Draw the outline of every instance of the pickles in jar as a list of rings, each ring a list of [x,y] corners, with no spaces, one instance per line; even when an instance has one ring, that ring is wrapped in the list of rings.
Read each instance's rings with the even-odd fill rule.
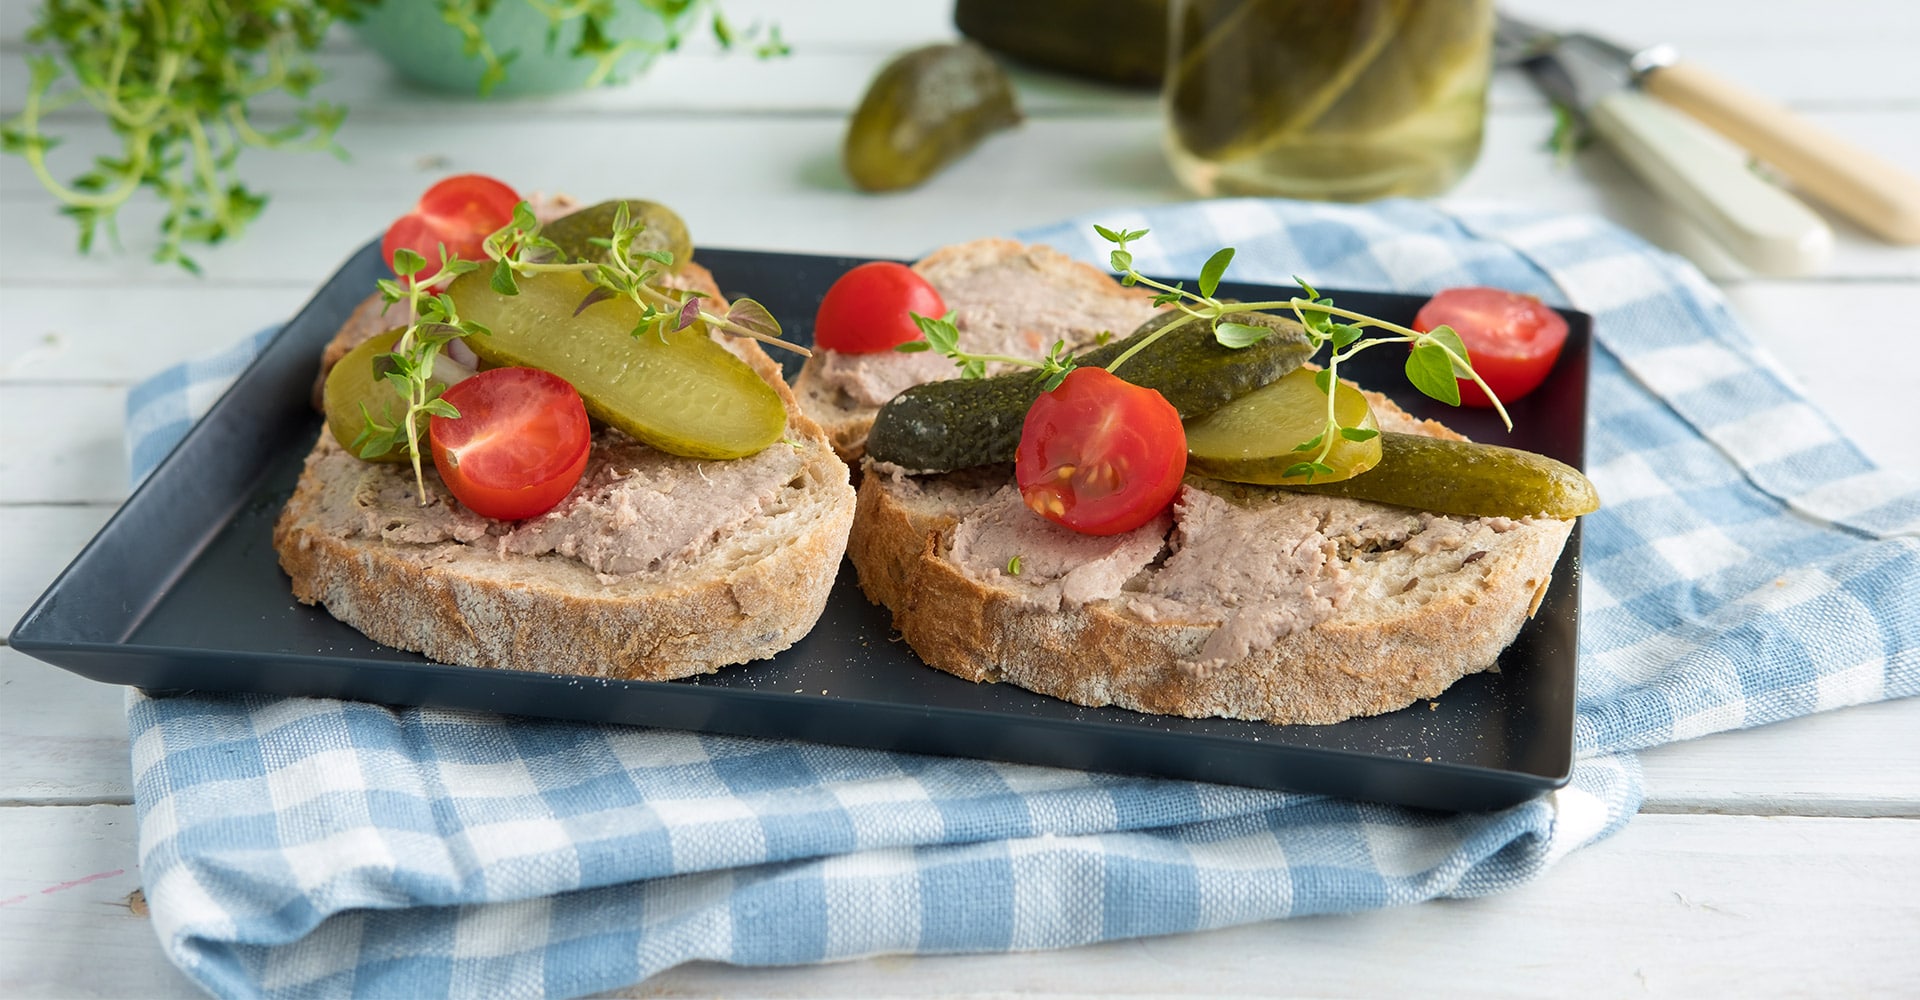
[[[1256,194],[1352,200],[1440,193],[1462,175],[1479,153],[1491,66],[1492,0],[1179,0],[1172,21],[1166,106],[1168,156],[1184,184],[1205,195]]]

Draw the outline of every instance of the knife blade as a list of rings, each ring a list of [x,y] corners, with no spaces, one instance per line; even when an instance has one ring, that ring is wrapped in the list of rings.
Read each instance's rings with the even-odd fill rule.
[[[1595,36],[1579,34],[1553,35],[1503,16],[1500,30],[1506,41],[1497,43],[1504,54],[1525,53],[1518,61],[1544,92],[1579,115],[1594,135],[1610,146],[1637,175],[1751,270],[1766,275],[1795,275],[1816,272],[1831,253],[1833,237],[1825,221],[1796,199],[1751,171],[1744,155],[1683,116],[1633,89],[1635,54]]]
[[[1632,84],[1704,124],[1745,149],[1793,182],[1796,188],[1888,242],[1900,244],[1920,243],[1920,179],[1856,144],[1842,138],[1781,106],[1684,59],[1668,44],[1634,49],[1584,33],[1559,34],[1501,13],[1497,31],[1501,52],[1512,60],[1545,51],[1553,42],[1579,39],[1591,54],[1614,61]]]

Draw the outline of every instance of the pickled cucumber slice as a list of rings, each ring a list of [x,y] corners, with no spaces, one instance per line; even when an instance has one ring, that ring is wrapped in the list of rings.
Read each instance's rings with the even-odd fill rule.
[[[866,450],[874,459],[918,471],[944,471],[1013,460],[1026,412],[1042,389],[1035,373],[1022,371],[986,379],[941,381],[918,385],[898,394],[880,409],[869,433]],[[1263,313],[1233,313],[1222,320],[1269,326],[1276,332],[1258,343],[1238,350],[1217,343],[1210,322],[1190,321],[1128,360],[1117,373],[1126,380],[1159,391],[1185,420],[1206,415],[1236,398],[1299,367],[1313,351],[1304,330],[1291,320]],[[1105,367],[1136,342],[1185,314],[1170,312],[1155,317],[1126,339],[1078,355],[1079,364]]]
[[[777,392],[737,357],[712,340],[701,322],[665,335],[630,335],[640,321],[640,309],[624,297],[601,301],[574,315],[594,286],[575,272],[557,272],[519,278],[519,295],[505,297],[489,287],[485,271],[460,276],[449,289],[462,318],[485,324],[492,334],[465,338],[482,361],[493,366],[519,365],[544,369],[564,378],[580,392],[590,415],[661,451],[689,457],[722,459],[751,456],[783,436],[787,410]]]
[[[970,43],[932,45],[907,52],[885,66],[873,81],[851,119],[843,146],[843,164],[854,184],[867,191],[889,191],[915,187],[978,144],[988,134],[1017,124],[1021,120],[1009,77],[980,46]]]
[[[1599,509],[1599,498],[1590,481],[1575,468],[1539,454],[1498,446],[1389,432],[1381,435],[1382,454],[1379,464],[1369,472],[1344,480],[1285,487],[1290,489],[1369,500],[1449,514],[1481,516],[1572,518]]]
[[[601,261],[607,249],[590,242],[596,238],[606,238],[611,235],[620,200],[610,200],[579,210],[543,226],[540,234],[554,242],[573,259]],[[693,258],[694,249],[686,224],[673,210],[659,203],[640,199],[625,199],[631,221],[645,226],[632,245],[632,251],[664,251],[672,253],[675,267]]]
[[[335,440],[350,451],[367,427],[367,414],[386,426],[394,426],[406,412],[406,403],[390,383],[376,373],[375,360],[378,356],[389,353],[404,331],[397,329],[378,334],[357,346],[339,360],[329,372],[323,387],[323,407],[329,429]],[[404,448],[395,448],[369,461],[398,462],[407,458]]]
[[[1327,396],[1316,383],[1314,371],[1298,369],[1229,403],[1203,418],[1186,422],[1190,471],[1228,481],[1273,485],[1331,481],[1349,478],[1374,468],[1381,460],[1382,446],[1378,434],[1360,442],[1339,436],[1325,459],[1317,459],[1335,471],[1287,477],[1285,469],[1318,457],[1327,413]],[[1343,381],[1335,386],[1335,416],[1342,427],[1377,432],[1377,423],[1364,395]],[[1304,452],[1295,448],[1310,442],[1314,445]]]

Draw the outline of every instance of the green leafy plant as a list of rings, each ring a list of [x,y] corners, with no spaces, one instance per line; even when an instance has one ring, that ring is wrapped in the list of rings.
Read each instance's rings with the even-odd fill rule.
[[[1232,247],[1219,250],[1204,263],[1196,281],[1197,291],[1186,289],[1184,281],[1170,286],[1135,270],[1130,244],[1148,235],[1146,230],[1130,231],[1094,226],[1102,238],[1115,245],[1109,263],[1124,285],[1155,288],[1154,305],[1171,306],[1183,314],[1114,358],[1105,368],[1116,373],[1129,359],[1169,333],[1195,321],[1213,322],[1215,341],[1228,348],[1246,348],[1273,334],[1272,328],[1220,320],[1230,313],[1289,310],[1305,329],[1316,351],[1332,345],[1324,366],[1314,377],[1328,403],[1322,433],[1293,447],[1306,458],[1284,470],[1284,476],[1334,475],[1334,469],[1325,462],[1338,438],[1362,442],[1377,435],[1376,430],[1342,425],[1337,418],[1333,387],[1340,365],[1364,350],[1384,344],[1410,344],[1405,370],[1411,384],[1430,397],[1453,406],[1460,404],[1459,378],[1469,379],[1486,393],[1509,430],[1512,422],[1498,398],[1473,369],[1466,348],[1453,328],[1444,325],[1423,333],[1335,305],[1305,281],[1295,277],[1306,296],[1259,302],[1225,302],[1213,296],[1236,252]],[[934,350],[954,360],[964,378],[984,378],[987,363],[1006,363],[1036,368],[1046,390],[1055,387],[1077,363],[1060,342],[1042,359],[969,354],[958,345],[958,331],[951,314],[944,318],[914,317],[925,338],[896,346],[902,352]]]
[[[319,150],[345,157],[334,138],[347,109],[314,96],[322,75],[311,58],[332,24],[370,9],[375,0],[45,0],[28,34],[30,77],[21,112],[0,128],[0,151],[24,157],[38,180],[77,224],[80,252],[90,252],[103,229],[117,244],[116,213],[144,190],[164,206],[155,260],[199,272],[189,246],[212,246],[240,236],[267,204],[265,195],[245,185],[236,164],[245,149]],[[671,32],[663,41],[626,41],[614,37],[605,26],[619,4],[636,4],[667,16],[666,24],[711,0],[517,0],[547,15],[553,33],[564,23],[578,20],[583,31],[570,56],[597,62],[594,83],[610,79],[613,65],[638,45],[674,49],[681,39]],[[91,166],[63,182],[48,156],[62,140],[51,128],[84,115],[98,116],[118,140],[118,150],[94,157]],[[499,0],[434,0],[443,21],[462,35],[468,52],[489,61],[483,92],[510,71],[480,32],[480,21]],[[758,29],[741,33],[714,8],[711,27],[723,46],[761,38]],[[258,125],[257,106],[274,97],[292,99],[292,111],[276,111],[274,127]],[[761,56],[786,54],[776,26],[755,47]]]
[[[239,234],[264,206],[266,198],[244,185],[233,168],[246,147],[330,149],[345,110],[311,97],[320,76],[307,55],[318,46],[329,25],[363,0],[176,0],[135,4],[121,0],[46,0],[39,20],[25,37],[37,50],[29,59],[31,78],[22,112],[0,130],[0,149],[26,158],[36,177],[78,224],[80,250],[89,251],[103,226],[111,233],[117,210],[145,188],[165,205],[156,259],[198,271],[186,244],[215,244]],[[120,140],[119,151],[95,157],[92,167],[65,184],[54,177],[47,154],[61,141],[44,130],[49,116],[83,105],[101,116]],[[289,124],[265,131],[253,123],[254,102],[280,92],[298,102]]]

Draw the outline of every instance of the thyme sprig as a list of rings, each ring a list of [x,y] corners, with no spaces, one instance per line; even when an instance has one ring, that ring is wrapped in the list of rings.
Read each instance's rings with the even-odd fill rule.
[[[375,358],[376,370],[395,390],[407,406],[401,418],[392,424],[381,423],[361,404],[365,428],[349,447],[363,459],[373,459],[402,446],[412,466],[422,506],[427,503],[420,438],[429,416],[459,417],[458,409],[440,397],[446,386],[433,376],[442,349],[448,342],[467,335],[487,335],[491,332],[479,322],[461,319],[452,296],[440,289],[457,276],[479,269],[480,264],[448,254],[442,245],[439,270],[425,275],[426,260],[414,251],[402,248],[393,255],[396,272],[407,277],[378,280],[379,291],[386,305],[406,302],[407,325],[390,352]]]
[[[88,252],[102,228],[117,242],[116,211],[145,188],[166,206],[155,260],[198,273],[200,267],[184,250],[189,243],[212,245],[239,236],[264,207],[267,199],[242,183],[234,166],[245,148],[339,149],[332,141],[346,110],[311,96],[320,75],[310,57],[332,22],[365,0],[317,0],[311,3],[245,3],[236,10],[214,0],[131,3],[120,0],[49,0],[28,35],[30,75],[20,113],[0,128],[0,151],[23,157],[39,182],[78,225],[80,252]],[[83,106],[99,114],[119,139],[119,152],[95,157],[91,167],[63,184],[48,156],[61,139],[47,130],[49,118]],[[253,122],[254,102],[280,92],[296,101],[291,123],[264,131]]]
[[[809,349],[782,339],[780,324],[762,304],[750,298],[736,298],[723,314],[701,308],[705,295],[695,290],[663,288],[654,282],[676,263],[670,251],[633,248],[645,226],[633,220],[624,201],[617,206],[611,235],[590,240],[609,251],[599,261],[573,260],[556,244],[540,234],[540,224],[524,201],[516,206],[511,222],[485,240],[485,254],[494,263],[489,285],[502,295],[518,294],[518,277],[569,272],[581,274],[593,287],[574,311],[575,316],[597,303],[623,297],[639,307],[640,315],[631,333],[636,339],[651,334],[665,342],[666,335],[699,322],[729,335],[745,337],[810,357]]]
[[[1467,349],[1453,328],[1444,325],[1423,333],[1336,305],[1303,279],[1294,278],[1306,295],[1261,302],[1226,302],[1214,296],[1236,252],[1233,247],[1219,250],[1203,264],[1192,291],[1182,282],[1171,285],[1150,278],[1135,270],[1131,244],[1149,234],[1147,230],[1117,230],[1095,225],[1096,233],[1115,246],[1108,261],[1124,285],[1155,289],[1154,306],[1169,306],[1184,314],[1128,348],[1105,367],[1115,374],[1129,359],[1175,330],[1197,321],[1212,322],[1215,340],[1227,348],[1246,348],[1273,334],[1273,328],[1224,320],[1228,314],[1288,310],[1300,322],[1316,352],[1330,345],[1331,351],[1314,381],[1328,402],[1321,433],[1291,449],[1309,457],[1283,470],[1286,477],[1332,476],[1336,472],[1327,461],[1338,439],[1365,441],[1377,435],[1376,430],[1340,424],[1333,391],[1340,365],[1364,350],[1384,344],[1410,344],[1405,370],[1410,382],[1425,395],[1450,405],[1460,404],[1459,378],[1469,379],[1487,394],[1502,421],[1510,430],[1513,424],[1502,403],[1471,365]],[[1053,389],[1077,363],[1058,341],[1045,359],[973,354],[961,350],[952,313],[941,319],[913,316],[925,339],[896,346],[902,352],[934,350],[956,361],[963,378],[984,378],[987,363],[1015,364],[1038,369],[1045,389]]]

